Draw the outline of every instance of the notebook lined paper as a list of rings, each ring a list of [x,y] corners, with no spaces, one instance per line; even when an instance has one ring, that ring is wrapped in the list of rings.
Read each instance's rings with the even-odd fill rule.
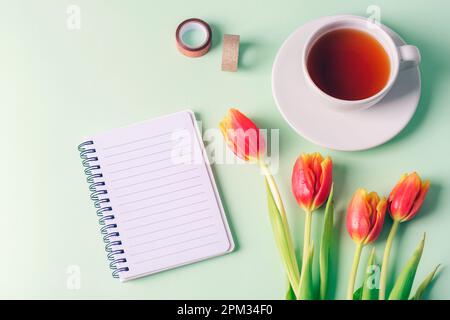
[[[106,224],[116,226],[107,232],[119,232],[117,243],[111,246],[116,268],[127,268],[127,272],[120,272],[119,276],[121,280],[131,279],[226,253],[233,249],[233,242],[209,165],[205,161],[203,145],[198,133],[193,114],[186,111],[101,134],[92,138],[104,185],[100,187],[108,192],[98,197],[107,200],[107,206],[111,207],[115,219],[109,219]]]

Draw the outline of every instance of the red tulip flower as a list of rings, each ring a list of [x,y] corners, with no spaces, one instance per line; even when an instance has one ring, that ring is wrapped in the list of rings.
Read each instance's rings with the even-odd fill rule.
[[[246,161],[256,162],[261,159],[265,151],[265,142],[264,138],[256,124],[238,110],[231,108],[225,118],[220,123],[220,129],[224,137],[226,142],[233,152],[240,158]]]
[[[332,161],[330,157],[323,159],[320,153],[315,153],[311,154],[303,154],[299,156],[294,166],[292,176],[292,191],[299,205],[307,212],[311,212],[322,206],[329,196],[332,184]]]
[[[387,206],[387,202],[385,198],[380,199],[380,198],[376,192],[369,193],[364,189],[358,189],[355,193],[348,207],[347,214],[347,229],[351,237],[357,244],[352,267],[352,270],[350,274],[347,296],[348,299],[353,299],[354,286],[358,267],[363,246],[367,244],[371,243],[377,239],[383,227]]]
[[[398,229],[400,223],[411,220],[419,211],[424,201],[430,186],[430,182],[427,180],[423,182],[418,174],[415,172],[413,173],[403,175],[391,192],[388,201],[388,205],[391,217],[394,221],[386,243],[386,245],[384,253],[380,278],[380,284],[379,299],[382,300],[386,297],[386,286],[388,267],[388,263],[393,240]]]

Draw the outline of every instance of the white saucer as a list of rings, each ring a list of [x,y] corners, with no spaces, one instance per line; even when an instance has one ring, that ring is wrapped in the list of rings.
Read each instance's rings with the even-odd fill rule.
[[[280,111],[286,120],[296,132],[313,143],[327,148],[344,151],[352,151],[369,149],[385,143],[394,137],[408,124],[415,112],[420,98],[421,85],[420,80],[420,71],[417,67],[406,70],[400,72],[396,83],[387,96],[376,105],[366,110],[340,112],[327,107],[313,91],[308,87],[303,75],[301,59],[304,45],[308,36],[323,25],[337,18],[337,15],[318,19],[303,25],[290,35],[279,50],[273,66],[272,77],[272,89],[274,97]],[[401,45],[406,44],[397,34],[387,27],[382,27],[391,34],[396,44]]]

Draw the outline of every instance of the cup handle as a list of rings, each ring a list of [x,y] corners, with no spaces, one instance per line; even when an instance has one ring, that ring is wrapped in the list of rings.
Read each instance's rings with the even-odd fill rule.
[[[400,70],[403,70],[418,66],[420,64],[421,60],[421,55],[419,49],[415,46],[409,45],[406,45],[398,47],[398,51],[400,60]]]

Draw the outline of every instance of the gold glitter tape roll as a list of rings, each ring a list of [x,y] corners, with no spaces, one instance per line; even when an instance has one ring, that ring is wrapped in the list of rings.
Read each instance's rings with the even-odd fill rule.
[[[239,49],[240,35],[235,35],[225,34],[223,38],[222,66],[222,71],[235,72],[238,70],[238,63]]]

